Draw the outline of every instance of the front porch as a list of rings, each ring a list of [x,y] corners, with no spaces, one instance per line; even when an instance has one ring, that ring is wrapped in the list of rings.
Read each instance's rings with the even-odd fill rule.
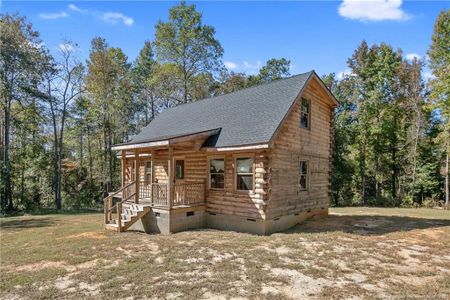
[[[180,211],[191,208],[196,208],[204,207],[206,198],[206,182],[192,182],[176,183],[172,185],[165,183],[158,183],[143,181],[134,181],[128,183],[118,191],[112,193],[104,199],[104,219],[106,228],[120,232],[124,231],[131,227],[135,222],[151,211],[157,212],[158,217],[161,213],[166,214],[176,210]]]
[[[158,216],[163,212],[169,212],[181,209],[200,207],[205,207],[207,192],[206,174],[199,174],[197,167],[198,162],[188,159],[184,156],[180,156],[180,153],[198,153],[198,148],[211,133],[209,132],[171,140],[169,145],[158,143],[146,143],[145,147],[128,149],[119,149],[122,166],[122,188],[108,195],[104,200],[104,219],[106,228],[120,232],[126,230],[149,212],[158,210]]]

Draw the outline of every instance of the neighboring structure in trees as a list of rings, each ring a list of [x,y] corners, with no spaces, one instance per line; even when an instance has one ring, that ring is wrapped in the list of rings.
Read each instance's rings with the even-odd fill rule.
[[[168,109],[161,113],[130,142],[125,144],[115,145],[113,149],[121,152],[122,164],[122,189],[104,199],[106,228],[121,231],[129,228],[151,232],[169,233],[194,228],[208,227],[266,234],[289,228],[309,216],[327,214],[330,196],[331,123],[333,109],[339,104],[314,71],[306,73],[224,95]],[[112,203],[115,197],[122,198],[118,203]]]

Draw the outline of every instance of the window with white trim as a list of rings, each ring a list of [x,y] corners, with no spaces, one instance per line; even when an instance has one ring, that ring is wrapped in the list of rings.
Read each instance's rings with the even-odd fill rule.
[[[224,160],[223,158],[216,158],[214,159],[210,159],[209,164],[209,172],[210,176],[209,181],[210,185],[210,189],[224,189],[224,171],[225,167]]]
[[[253,158],[247,157],[238,157],[240,158],[236,158],[236,169],[235,167],[236,175],[236,190],[241,191],[246,191],[253,190]]]
[[[308,161],[304,160],[300,160],[298,165],[299,175],[298,184],[299,190],[303,191],[308,190],[309,179],[308,172]]]

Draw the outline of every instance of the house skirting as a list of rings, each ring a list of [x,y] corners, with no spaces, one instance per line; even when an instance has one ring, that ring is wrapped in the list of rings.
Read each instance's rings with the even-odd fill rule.
[[[208,228],[241,232],[244,232],[261,235],[265,235],[286,230],[311,217],[322,215],[328,215],[328,208],[319,208],[302,211],[297,213],[266,220],[249,218],[233,215],[208,212],[205,206],[188,207],[169,210],[154,208],[140,220],[131,226],[130,230],[142,231],[148,233],[156,233],[167,234],[194,229]]]

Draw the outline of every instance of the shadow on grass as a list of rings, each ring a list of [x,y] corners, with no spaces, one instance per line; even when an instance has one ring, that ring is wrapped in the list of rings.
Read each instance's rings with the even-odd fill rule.
[[[35,228],[42,227],[47,227],[51,226],[55,224],[55,220],[54,220],[50,218],[28,218],[26,219],[2,220],[1,220],[0,224],[0,228],[3,230],[18,229]]]
[[[19,217],[21,216],[30,215],[34,216],[47,215],[80,215],[84,214],[101,213],[103,212],[103,208],[91,208],[75,209],[71,209],[57,210],[53,208],[43,208],[38,210],[32,211],[21,211],[15,212],[11,214],[1,215],[1,218]]]
[[[300,223],[294,227],[284,232],[285,233],[312,233],[335,232],[341,232],[365,235],[381,235],[389,233],[415,230],[416,229],[427,229],[450,226],[450,220],[442,219],[431,219],[410,217],[390,216],[378,216],[370,215],[364,216],[331,215],[324,217],[317,217]]]

